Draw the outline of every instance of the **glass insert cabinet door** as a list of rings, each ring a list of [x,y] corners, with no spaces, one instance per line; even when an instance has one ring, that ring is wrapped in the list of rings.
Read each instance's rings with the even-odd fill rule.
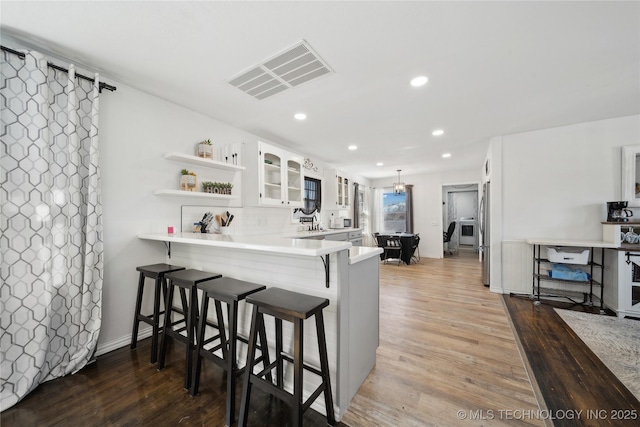
[[[281,171],[282,158],[277,153],[265,152],[263,153],[262,176],[263,185],[262,204],[280,205],[282,201],[282,169]]]
[[[348,178],[344,178],[343,198],[343,204],[345,207],[349,206],[349,180]]]
[[[260,143],[259,147],[260,159],[259,180],[260,192],[260,204],[270,206],[293,207],[297,208],[303,207],[304,187],[303,157],[264,143]]]
[[[338,208],[349,208],[349,179],[344,177],[340,175],[336,175],[336,204]]]
[[[290,205],[294,205],[298,207],[303,205],[303,187],[304,179],[302,171],[302,164],[299,160],[293,159],[289,159],[287,162],[287,168],[286,172],[287,180],[287,203]]]

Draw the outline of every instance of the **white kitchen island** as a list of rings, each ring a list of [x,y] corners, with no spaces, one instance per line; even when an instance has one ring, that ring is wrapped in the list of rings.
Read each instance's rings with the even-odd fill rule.
[[[380,248],[364,247],[352,247],[350,242],[301,239],[276,236],[234,236],[194,233],[156,234],[139,234],[140,239],[149,240],[151,245],[163,242],[167,248],[167,263],[221,274],[225,276],[330,299],[330,305],[324,310],[325,330],[336,419],[340,420],[347,409],[352,398],[375,364],[376,352],[379,342],[379,258]],[[306,362],[319,368],[319,362],[314,320],[310,318],[305,326],[304,353]],[[239,334],[248,335],[251,308],[242,301],[239,307]],[[318,385],[320,380],[313,375],[304,375],[304,400]],[[275,345],[273,320],[266,316],[266,325],[270,349],[273,354]],[[292,342],[292,326],[284,322],[284,349],[290,350]],[[319,412],[325,413],[323,400],[319,397],[311,407]],[[288,370],[285,376],[286,388],[291,386],[292,366],[285,365]],[[239,359],[242,365],[246,354],[246,345],[239,345]]]

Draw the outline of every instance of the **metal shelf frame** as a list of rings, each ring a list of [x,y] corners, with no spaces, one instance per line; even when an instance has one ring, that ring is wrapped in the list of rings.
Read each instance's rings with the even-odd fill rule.
[[[549,297],[565,298],[576,304],[588,304],[593,307],[594,297],[600,300],[600,313],[604,315],[604,254],[605,248],[601,248],[601,258],[600,262],[594,262],[594,247],[590,247],[589,262],[585,265],[589,266],[590,279],[587,281],[568,280],[555,278],[542,274],[540,268],[542,263],[552,263],[547,259],[541,257],[541,247],[547,245],[537,244],[533,244],[533,254],[532,297],[536,299],[535,304],[540,305],[540,296]],[[583,292],[584,298],[583,302],[577,302],[569,296],[560,293],[564,291],[560,289],[552,289],[558,293],[544,294],[541,293],[541,282],[546,281],[560,283],[571,283],[589,286],[589,293]],[[594,267],[600,268],[600,281],[594,279]],[[594,286],[599,287],[600,295],[594,295]],[[580,293],[580,292],[567,290],[566,292]]]

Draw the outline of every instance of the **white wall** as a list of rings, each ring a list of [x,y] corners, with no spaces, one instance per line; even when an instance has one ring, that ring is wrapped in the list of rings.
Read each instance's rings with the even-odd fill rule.
[[[621,200],[621,146],[640,143],[638,116],[593,122],[503,137],[503,207],[505,214],[503,226],[503,239],[543,236],[588,240],[601,238],[601,221],[606,219],[605,201]]]
[[[602,222],[606,219],[606,201],[621,200],[621,146],[640,144],[640,115],[597,121],[512,135],[503,136],[500,144],[492,144],[490,150],[495,150],[489,155],[500,162],[493,161],[493,172],[500,167],[501,177],[497,183],[492,177],[492,206],[499,210],[498,216],[492,214],[492,219],[502,218],[492,223],[492,238],[494,229],[501,237],[492,241],[492,249],[495,242],[521,242],[528,238],[551,237],[561,239],[586,240],[602,240]],[[517,289],[530,288],[531,280],[527,273],[529,266],[501,265],[505,277],[522,277],[509,283],[492,283],[491,289],[507,291]],[[513,268],[520,268],[524,273],[513,274]],[[496,257],[495,262],[501,263],[505,257]]]
[[[102,324],[98,353],[103,353],[127,344],[131,333],[137,283],[137,266],[165,261],[165,248],[162,243],[139,240],[136,236],[141,233],[166,231],[168,224],[180,228],[181,205],[200,205],[205,212],[217,203],[186,198],[153,195],[154,191],[163,188],[178,189],[179,169],[195,167],[163,159],[167,151],[194,154],[196,142],[209,138],[215,143],[227,144],[259,139],[259,137],[137,90],[116,81],[108,81],[117,88],[116,93],[104,92],[100,100],[100,138],[105,260]],[[259,217],[269,226],[282,227],[290,224],[291,213],[288,209],[252,208],[234,208],[242,212],[234,226],[243,226],[249,230],[257,230]],[[145,303],[150,313],[151,292],[147,292]],[[220,210],[227,209],[227,202],[217,202]],[[239,207],[242,202],[238,201],[232,204]],[[367,180],[357,177],[366,184]]]
[[[407,184],[413,184],[413,198],[414,232],[420,234],[420,257],[437,258],[442,258],[442,236],[443,232],[442,213],[442,185],[449,185],[475,183],[479,182],[481,178],[479,171],[467,170],[455,171],[402,176],[402,180]],[[384,179],[373,180],[371,184],[375,188],[391,187],[396,179],[392,177]],[[374,225],[374,232],[378,231]]]
[[[180,205],[204,204],[190,199],[157,196],[152,193],[157,189],[168,188],[178,189],[179,170],[186,166],[163,159],[164,154],[172,151],[193,154],[196,142],[209,138],[215,141],[238,142],[243,138],[256,138],[254,136],[178,106],[156,98],[117,82],[112,82],[118,87],[115,93],[105,92],[101,97],[100,137],[105,260],[102,325],[100,344],[109,343],[118,346],[113,340],[127,340],[131,332],[137,283],[136,266],[166,261],[164,244],[140,241],[136,236],[140,233],[164,231],[168,225],[180,226]]]

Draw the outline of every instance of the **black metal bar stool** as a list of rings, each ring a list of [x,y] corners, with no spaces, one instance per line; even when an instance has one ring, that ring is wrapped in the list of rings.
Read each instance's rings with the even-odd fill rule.
[[[331,388],[322,309],[329,305],[329,300],[273,287],[250,295],[245,300],[254,305],[252,316],[245,376],[243,380],[243,389],[238,426],[246,426],[248,417],[251,388],[253,384],[262,390],[275,396],[292,407],[292,426],[301,426],[303,414],[323,391],[327,420],[330,425],[335,425],[335,420]],[[264,327],[264,314],[274,316],[276,326],[276,359],[258,374],[254,374],[257,331]],[[316,328],[321,368],[317,369],[304,363],[303,354],[304,320],[315,314]],[[322,382],[306,401],[302,402],[303,368],[322,377]],[[294,328],[293,357],[283,353],[282,320],[293,322]],[[283,386],[283,360],[294,363],[293,394],[288,393]],[[265,375],[276,367],[276,386]]]
[[[160,301],[166,296],[167,290],[165,275],[169,273],[184,270],[184,267],[161,263],[157,264],[136,267],[136,270],[140,273],[139,277],[137,295],[130,348],[134,350],[137,346],[139,326],[140,322],[144,322],[152,326],[152,337],[151,355],[150,359],[151,363],[156,363],[158,355],[158,340],[160,332],[160,317],[166,310],[160,312]],[[141,314],[144,287],[146,278],[155,279],[154,294],[154,306],[152,314],[147,315]]]
[[[195,368],[192,379],[191,394],[195,396],[198,392],[202,361],[203,357],[211,360],[227,371],[226,410],[225,422],[227,426],[232,426],[235,420],[236,378],[244,372],[245,367],[238,369],[237,358],[237,340],[248,343],[247,339],[238,335],[238,302],[245,299],[249,295],[267,288],[258,284],[225,277],[220,279],[203,282],[198,284],[196,288],[203,291],[198,329],[196,349],[194,353],[195,363]],[[217,321],[218,334],[205,340],[209,299],[214,299]],[[268,350],[263,353],[262,348],[266,348],[266,334],[263,327],[259,332],[262,354],[255,362],[262,361],[265,369],[269,364]],[[226,303],[227,307],[228,339],[225,333],[224,317],[222,311],[222,302]],[[219,339],[219,343],[206,350],[205,346]],[[221,357],[214,353],[219,350],[223,353]]]
[[[197,284],[210,280],[221,278],[221,274],[189,269],[170,273],[165,275],[168,285],[168,290],[166,295],[164,324],[163,327],[162,340],[159,357],[158,370],[164,369],[167,346],[167,336],[174,338],[186,344],[186,351],[185,388],[189,389],[191,384],[192,368],[192,355],[195,343],[195,329],[198,316],[197,312],[198,310],[197,292],[196,288]],[[174,290],[177,285],[180,291],[182,306],[182,319],[175,322],[171,321],[172,313],[181,311],[174,309],[173,304]],[[184,322],[184,326],[173,328],[182,322]],[[187,299],[186,293],[187,289],[189,292],[189,299]],[[186,336],[180,334],[186,330]]]

